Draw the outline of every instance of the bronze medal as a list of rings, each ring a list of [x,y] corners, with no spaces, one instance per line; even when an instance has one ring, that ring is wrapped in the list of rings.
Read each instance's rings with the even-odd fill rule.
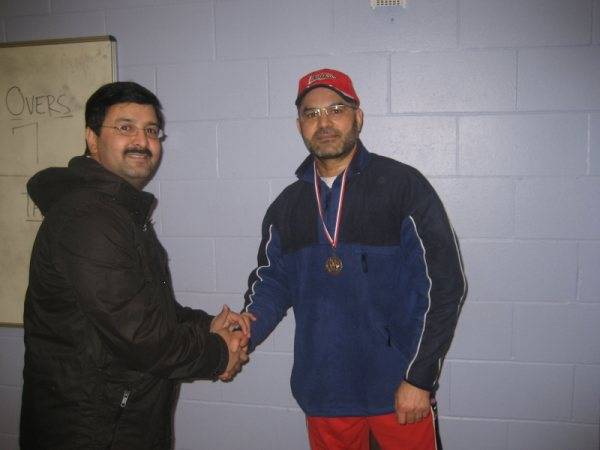
[[[347,166],[343,172],[338,203],[334,232],[332,237],[326,225],[322,205],[321,206],[319,183],[317,173],[316,161],[313,161],[314,179],[314,186],[317,205],[320,218],[324,234],[326,238],[335,253],[338,243],[339,233],[342,215],[342,206],[343,206],[348,168]],[[324,266],[325,271],[332,276],[337,276],[342,272],[343,264],[341,258],[334,254],[326,259]]]
[[[338,275],[341,273],[343,266],[342,260],[337,256],[335,255],[331,255],[333,256],[328,257],[326,261],[325,262],[325,271],[331,275]]]

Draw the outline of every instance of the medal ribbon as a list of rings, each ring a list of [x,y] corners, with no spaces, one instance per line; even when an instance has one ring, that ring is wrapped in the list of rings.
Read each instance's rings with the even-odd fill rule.
[[[338,204],[334,234],[332,237],[326,225],[322,206],[320,198],[320,192],[319,181],[317,173],[316,162],[313,160],[314,176],[314,185],[319,214],[326,238],[335,250],[338,242],[339,232],[342,214],[342,208],[344,199],[346,182],[346,177],[349,166],[344,170],[342,177],[340,194]]]

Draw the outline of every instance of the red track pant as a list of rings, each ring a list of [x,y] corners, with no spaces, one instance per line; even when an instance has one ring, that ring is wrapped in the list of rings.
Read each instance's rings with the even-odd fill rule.
[[[427,417],[418,423],[402,425],[398,424],[395,413],[376,416],[354,417],[307,417],[307,425],[310,445],[312,450],[369,450],[369,431],[371,431],[382,450],[436,450],[436,433],[434,415],[433,410]]]

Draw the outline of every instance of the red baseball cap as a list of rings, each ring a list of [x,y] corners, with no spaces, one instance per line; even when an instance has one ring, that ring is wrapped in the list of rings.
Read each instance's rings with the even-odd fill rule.
[[[359,106],[360,102],[358,97],[355,91],[350,77],[343,73],[333,69],[324,68],[319,70],[308,73],[299,80],[299,84],[297,98],[294,105],[298,106],[306,94],[311,90],[317,87],[324,87],[329,88],[335,91],[343,97]]]

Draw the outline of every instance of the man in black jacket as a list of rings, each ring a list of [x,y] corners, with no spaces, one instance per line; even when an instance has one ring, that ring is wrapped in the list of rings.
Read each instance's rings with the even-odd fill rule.
[[[101,86],[86,103],[86,154],[70,160],[68,168],[49,168],[35,175],[28,183],[28,192],[45,217],[37,236],[32,253],[24,317],[25,339],[25,359],[20,438],[21,447],[26,450],[49,449],[170,449],[172,440],[171,423],[178,383],[185,378],[230,379],[248,359],[245,349],[249,334],[249,319],[229,311],[226,306],[217,317],[179,305],[174,299],[165,251],[157,239],[150,220],[155,198],[142,190],[154,174],[160,161],[164,122],[159,101],[151,92],[136,83],[118,82]]]

